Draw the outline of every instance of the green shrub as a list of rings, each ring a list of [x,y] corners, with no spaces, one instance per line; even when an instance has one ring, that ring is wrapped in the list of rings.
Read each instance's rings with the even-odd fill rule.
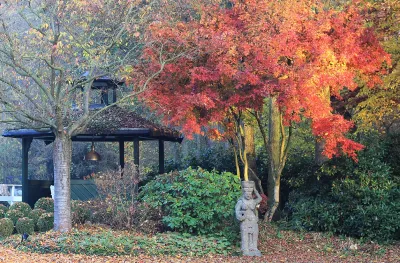
[[[87,202],[85,202],[77,200],[73,200],[71,203],[71,212],[72,224],[83,224],[89,219],[91,215],[89,207]]]
[[[27,217],[31,211],[32,210],[28,203],[20,202],[14,202],[9,208],[9,210],[17,210],[22,212],[25,218],[26,217]]]
[[[34,209],[30,212],[29,217],[31,219],[32,219],[34,226],[34,228],[37,232],[38,230],[37,224],[39,217],[40,219],[40,216],[46,212],[45,210],[38,208],[39,209]]]
[[[9,236],[13,233],[14,229],[14,225],[12,221],[8,218],[3,218],[1,219],[0,220],[0,237],[2,237],[4,238]]]
[[[199,168],[197,170],[189,167],[188,169],[157,176],[156,179],[150,182],[143,187],[139,197],[144,202],[155,208],[161,208],[163,215],[163,222],[165,226],[173,230],[177,231],[200,234],[214,233],[223,230],[232,225],[234,221],[233,212],[236,203],[241,194],[240,186],[240,182],[236,175],[226,172],[220,173],[214,170],[210,172]]]
[[[0,218],[4,218],[8,210],[9,209],[5,206],[1,204],[0,205]]]
[[[16,229],[19,234],[23,234],[26,233],[30,235],[34,232],[34,223],[32,219],[25,217],[18,219],[18,220],[16,224]]]
[[[400,219],[400,189],[392,189],[387,192],[381,191],[378,192],[370,190],[360,189],[353,192],[340,186],[343,191],[340,193],[341,197],[335,194],[331,194],[326,196],[308,197],[303,196],[295,200],[290,200],[289,205],[293,212],[290,219],[291,226],[297,229],[303,229],[313,231],[325,231],[357,237],[361,237],[381,241],[396,240],[400,239],[400,227],[398,223]]]
[[[6,217],[10,219],[13,223],[15,225],[18,220],[19,219],[24,217],[24,213],[19,210],[14,209],[14,210],[9,209],[6,214]]]
[[[39,218],[37,224],[38,230],[41,232],[45,232],[50,230],[53,229],[54,225],[54,214],[52,213],[43,213]]]
[[[44,197],[42,198],[41,198],[35,203],[34,207],[35,209],[39,209],[39,208],[44,210],[49,213],[53,213],[54,211],[54,200],[52,198]]]
[[[400,240],[400,201],[399,178],[394,175],[391,168],[386,162],[387,153],[383,144],[375,140],[363,142],[370,147],[359,154],[359,162],[355,163],[342,157],[326,163],[318,172],[313,174],[304,181],[304,185],[291,193],[286,207],[289,211],[289,223],[293,228],[317,231],[328,231],[334,233],[380,241]]]

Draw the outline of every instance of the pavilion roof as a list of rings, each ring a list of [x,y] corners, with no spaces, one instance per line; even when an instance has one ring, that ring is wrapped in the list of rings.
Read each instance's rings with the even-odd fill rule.
[[[142,140],[149,140],[160,139],[168,141],[174,141],[181,142],[183,138],[182,134],[176,130],[155,123],[147,119],[132,111],[116,106],[112,106],[100,113],[92,120],[77,135],[72,137],[72,140],[79,141],[117,141],[122,139],[127,141],[132,140],[137,137]],[[3,136],[16,138],[31,137],[36,139],[49,140],[54,139],[54,135],[49,128],[43,128],[38,130],[28,129],[7,130],[3,132]],[[83,113],[77,111],[72,118],[77,118]],[[90,114],[95,114],[98,110],[92,110]]]

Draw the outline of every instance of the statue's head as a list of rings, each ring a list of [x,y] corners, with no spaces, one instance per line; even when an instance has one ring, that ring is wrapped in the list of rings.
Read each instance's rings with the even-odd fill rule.
[[[255,185],[254,181],[242,181],[242,189],[243,195],[246,200],[250,200],[253,199],[253,192]]]

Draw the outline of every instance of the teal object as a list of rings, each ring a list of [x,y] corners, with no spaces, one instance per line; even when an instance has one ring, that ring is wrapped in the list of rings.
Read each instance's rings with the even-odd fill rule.
[[[96,186],[93,180],[71,180],[71,199],[73,200],[77,200],[86,201],[98,197],[98,194]]]

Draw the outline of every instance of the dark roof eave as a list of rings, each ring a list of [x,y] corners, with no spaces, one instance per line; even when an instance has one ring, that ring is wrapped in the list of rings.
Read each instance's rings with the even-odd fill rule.
[[[107,134],[92,134],[86,133],[73,136],[72,140],[77,138],[81,141],[85,141],[86,138],[88,142],[91,141],[93,137],[119,136],[124,137],[130,137],[134,136],[146,138],[151,139],[160,139],[168,141],[173,141],[181,143],[184,137],[177,133],[171,132],[159,133],[155,132],[148,128],[122,128]],[[53,140],[54,136],[53,132],[48,128],[38,130],[30,129],[5,130],[2,135],[3,137],[20,138],[28,137],[38,139],[42,139]]]
[[[39,137],[54,136],[53,132],[48,128],[44,128],[39,130],[29,129],[23,129],[11,130],[7,130],[3,131],[2,136],[5,137],[19,138],[26,137]]]

